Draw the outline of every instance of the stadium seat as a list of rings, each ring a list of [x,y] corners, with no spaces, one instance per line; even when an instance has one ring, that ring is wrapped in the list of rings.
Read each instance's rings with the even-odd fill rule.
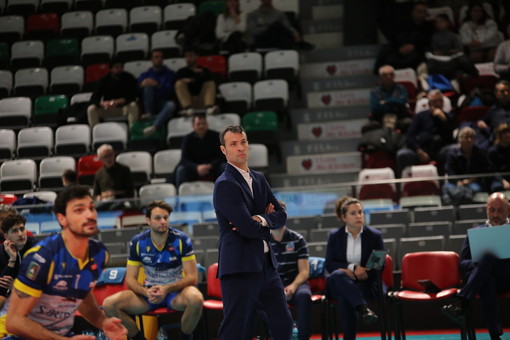
[[[128,33],[119,35],[116,39],[116,57],[125,62],[129,61],[138,60],[142,60],[146,59],[149,49],[149,39],[147,34],[143,33]]]
[[[83,65],[87,65],[99,63],[108,63],[114,54],[114,40],[112,36],[106,35],[98,36],[87,37],[82,40],[81,47],[81,59]]]
[[[209,129],[221,132],[229,125],[241,125],[241,120],[240,116],[236,113],[225,113],[223,114],[214,115],[210,116],[207,116],[207,120]]]
[[[37,12],[39,8],[39,0],[9,0],[5,8],[7,14],[12,15],[16,15],[27,16],[33,14]]]
[[[479,120],[483,118],[489,109],[489,107],[487,106],[470,106],[466,107],[461,107],[456,116],[456,120],[458,125],[468,122],[471,123],[475,123]]]
[[[416,73],[414,69],[410,68],[403,69],[399,69],[395,70],[395,82],[401,84],[407,89],[408,93],[408,97],[413,103],[416,99],[416,96],[418,92],[418,82]]]
[[[253,105],[255,110],[269,110],[279,112],[285,111],[287,108],[289,94],[287,81],[283,80],[266,80],[262,81],[258,81],[253,88]]]
[[[452,7],[447,6],[444,6],[440,7],[429,7],[427,11],[428,15],[427,20],[433,20],[440,14],[446,14],[453,26],[454,24],[455,26],[455,18]]]
[[[80,60],[80,47],[77,39],[70,39],[65,38],[61,39],[53,39],[49,41],[46,45],[46,55],[45,59],[44,64],[49,69],[63,65],[78,65]]]
[[[0,16],[0,40],[4,43],[9,44],[19,40],[24,36],[25,27],[24,20],[22,16],[14,15],[10,15],[8,16]]]
[[[157,129],[154,133],[149,136],[145,136],[144,129],[149,127],[153,125],[153,121],[149,120],[140,120],[133,123],[130,127],[129,146],[130,150],[137,151],[147,151],[152,154],[155,152],[164,148],[166,144],[165,141],[165,134],[163,126]]]
[[[92,64],[87,66],[85,73],[85,82],[83,90],[88,91],[86,90],[92,91],[95,89],[99,81],[110,72],[110,63],[101,63],[99,64]]]
[[[142,186],[139,190],[139,196],[141,201],[142,207],[148,204],[154,200],[164,200],[169,197],[174,197],[177,195],[177,191],[174,185],[170,183],[159,183],[155,184],[147,184]]]
[[[281,50],[279,51],[272,51],[267,53],[264,57],[264,71],[266,79],[282,79],[287,81],[290,86],[296,84],[298,78],[299,64],[299,53],[295,50]]]
[[[170,4],[164,7],[164,24],[166,29],[174,30],[178,30],[182,24],[187,18],[196,14],[196,6],[192,3],[178,3],[174,4]]]
[[[82,92],[84,93],[79,93],[72,96],[71,99],[70,104],[72,105],[76,103],[78,103],[89,102],[92,95],[92,92]]]
[[[69,156],[57,156],[55,157],[43,158],[39,166],[39,176],[38,185],[39,189],[50,190],[58,190],[63,189],[62,176],[63,172],[69,169],[76,170],[76,162],[74,158]]]
[[[153,181],[156,179],[160,179],[163,181],[174,173],[175,170],[181,159],[181,149],[170,149],[168,150],[162,150],[155,153],[153,159],[154,178]]]
[[[51,95],[45,96],[37,97],[34,102],[34,112],[32,121],[34,125],[43,125],[47,126],[56,127],[57,123],[57,116],[61,110],[64,110],[69,104],[68,96],[63,95]]]
[[[94,26],[94,17],[92,12],[88,11],[75,11],[73,12],[68,12],[64,14],[61,19],[61,36],[65,38],[75,38],[80,40],[84,38],[89,36],[93,32]]]
[[[17,96],[25,96],[34,97],[39,96],[45,94],[48,86],[48,71],[44,68],[27,68],[16,71],[14,78],[15,78],[14,87],[14,94]]]
[[[158,31],[153,33],[151,37],[151,49],[153,50],[157,49],[162,51],[165,58],[172,58],[181,56],[181,46],[177,44],[175,40],[175,36],[178,32],[175,30],[164,30],[162,31]]]
[[[160,29],[162,21],[162,12],[160,6],[142,6],[138,7],[135,7],[130,10],[129,21],[129,28],[131,32],[141,32],[145,33],[149,35],[152,34]]]
[[[55,67],[51,72],[51,76],[50,91],[53,93],[63,94],[71,96],[79,92],[82,88],[84,81],[84,71],[82,66],[75,65],[77,66],[65,66]]]
[[[0,161],[12,159],[16,150],[16,135],[13,129],[0,129]]]
[[[24,192],[33,191],[37,177],[37,169],[35,161],[31,159],[20,159],[16,160],[10,160],[3,162],[0,168],[0,191],[5,192]]]
[[[45,41],[59,36],[60,32],[60,19],[58,15],[54,13],[49,13],[47,14],[34,14],[28,17],[27,21],[27,25],[24,37],[24,39],[37,40],[43,40]]]
[[[93,184],[95,173],[104,165],[98,155],[90,155],[84,156],[79,158],[78,162],[77,173],[77,179],[79,184],[82,184],[92,186]]]
[[[116,161],[120,163],[129,167],[131,171],[131,174],[135,188],[139,188],[144,185],[149,183],[152,175],[152,157],[150,153],[145,151],[133,151],[120,153],[116,156]]]
[[[181,68],[186,66],[186,62],[185,62],[184,58],[167,58],[169,59],[164,59],[164,65],[166,66],[174,72],[176,72]]]
[[[251,107],[252,103],[252,87],[250,83],[246,82],[227,82],[229,83],[224,83],[219,86],[219,91],[225,102],[225,112],[235,112],[242,115],[249,111]]]
[[[104,6],[105,1],[103,0],[75,0],[74,6],[75,10],[82,11],[90,11],[94,13],[95,13],[102,9]]]
[[[414,222],[437,222],[441,221],[454,222],[456,219],[456,209],[452,206],[445,206],[441,207],[418,207],[414,209]]]
[[[85,124],[73,124],[69,125],[65,125],[58,127],[55,133],[55,155],[66,155],[75,157],[85,155],[90,151],[91,139],[91,134],[89,125]]]
[[[70,10],[73,4],[73,0],[41,0],[40,7],[40,12],[45,13],[54,13],[61,14],[66,12]]]
[[[179,148],[180,150],[182,140],[184,136],[193,131],[192,128],[191,117],[179,117],[177,118],[170,119],[167,125],[167,136],[166,140],[170,148]]]
[[[263,62],[261,54],[257,52],[247,52],[245,53],[238,53],[230,55],[228,60],[228,64],[229,80],[235,82],[247,82],[253,84],[261,78],[262,72],[262,66]]]
[[[14,43],[11,48],[11,65],[12,69],[16,70],[24,68],[41,67],[44,57],[44,43],[38,40],[32,41],[19,41]]]
[[[13,76],[11,71],[4,70],[0,70],[0,99],[7,97],[9,97],[12,91],[13,85]]]
[[[217,16],[225,12],[225,3],[224,1],[212,0],[209,0],[201,2],[198,8],[198,13],[200,14],[209,11],[213,13]]]
[[[206,68],[215,75],[217,75],[216,78],[219,82],[223,82],[227,76],[227,61],[225,57],[221,55],[211,55],[209,56],[204,56],[198,57],[196,62],[198,66],[202,66],[202,67]]]
[[[384,198],[388,198],[397,203],[398,198],[397,196],[396,187],[394,183],[389,184],[387,183],[380,183],[378,184],[370,184],[372,185],[364,184],[357,188],[358,190],[357,197],[361,200],[379,199]],[[388,167],[384,168],[376,169],[362,169],[358,177],[358,182],[371,181],[379,181],[388,180],[390,181],[395,179],[394,173],[392,169]]]
[[[43,126],[39,127],[30,127],[21,129],[18,134],[17,145],[17,154],[18,158],[29,158],[37,160],[52,155],[54,143],[53,136],[53,132],[51,128]]]
[[[125,9],[121,8],[114,9],[107,9],[101,10],[96,13],[96,24],[95,28],[97,34],[102,35],[108,35],[116,37],[125,32],[127,28],[128,22],[128,13]]]
[[[249,146],[250,158],[250,167],[260,171],[266,170],[269,167],[268,149],[266,145],[262,144],[251,143]]]
[[[122,123],[112,122],[103,122],[95,125],[92,131],[92,143],[93,151],[95,152],[99,146],[106,143],[112,145],[112,146],[116,152],[122,151],[126,149],[128,137],[127,128],[126,124]]]
[[[186,196],[197,195],[212,194],[214,189],[214,183],[209,181],[192,181],[190,182],[184,182],[179,186],[178,191],[179,196]]]
[[[11,97],[0,100],[0,127],[5,127],[16,130],[28,126],[31,120],[32,110],[32,103],[29,97]]]
[[[256,112],[252,112],[245,114],[242,118],[242,124],[250,138],[250,142],[265,144],[271,147],[271,149],[276,151],[276,154],[279,159],[281,158],[281,153],[279,145],[280,140],[279,136],[278,117],[276,113],[272,111],[258,111]]]
[[[130,61],[125,63],[124,66],[124,71],[130,73],[137,79],[141,74],[142,73],[148,70],[152,65],[151,61],[147,60],[138,60],[136,61]]]
[[[10,52],[10,47],[7,43],[3,42],[0,42],[0,68],[3,69],[8,69],[11,67]],[[2,34],[0,30],[0,32],[0,37]],[[0,21],[1,23],[1,18]]]

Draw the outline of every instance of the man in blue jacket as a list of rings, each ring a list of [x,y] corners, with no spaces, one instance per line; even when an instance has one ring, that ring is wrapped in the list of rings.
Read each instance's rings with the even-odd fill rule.
[[[286,299],[282,282],[276,270],[278,264],[269,242],[271,229],[282,228],[286,223],[286,213],[274,196],[268,183],[262,174],[249,169],[248,164],[248,139],[242,126],[228,126],[220,135],[221,150],[226,157],[228,163],[223,173],[216,181],[213,196],[213,201],[220,228],[219,257],[218,276],[221,282],[224,308],[224,318],[219,331],[218,340],[245,340],[252,339],[252,327],[255,311],[268,322],[273,340],[290,340],[292,330],[292,320]]]
[[[156,116],[152,125],[144,129],[144,135],[148,136],[156,132],[156,130],[165,124],[172,116],[175,109],[175,104],[173,100],[174,91],[175,75],[172,71],[163,64],[164,56],[162,50],[153,50],[151,53],[151,61],[153,66],[139,76],[137,83],[141,91],[139,96],[142,98],[145,115],[150,116]]]

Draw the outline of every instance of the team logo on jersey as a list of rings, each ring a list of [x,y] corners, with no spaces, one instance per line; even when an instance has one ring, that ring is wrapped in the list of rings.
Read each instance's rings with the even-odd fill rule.
[[[64,268],[66,268],[66,263],[64,262],[61,263],[62,268],[66,269]]]
[[[41,263],[45,263],[46,261],[42,256],[36,253],[35,255],[34,253],[33,259]]]
[[[149,252],[151,248],[149,247],[151,246],[147,246],[146,248],[146,252]]]
[[[175,250],[174,246],[171,246],[167,249],[172,252]]]
[[[61,280],[62,281],[58,281],[53,287],[55,290],[64,291],[68,289],[67,285],[67,281]]]
[[[41,268],[40,264],[34,261],[31,261],[29,265],[26,273],[26,277],[31,280],[35,280]]]
[[[289,242],[286,246],[286,251],[289,252],[293,252],[295,248],[295,246],[293,242]]]

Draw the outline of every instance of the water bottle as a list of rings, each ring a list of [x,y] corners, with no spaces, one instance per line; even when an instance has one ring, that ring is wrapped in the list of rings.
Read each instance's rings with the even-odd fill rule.
[[[298,340],[298,331],[297,324],[294,320],[293,324],[291,340]]]
[[[167,334],[166,333],[162,326],[158,331],[157,335],[156,340],[168,340]]]

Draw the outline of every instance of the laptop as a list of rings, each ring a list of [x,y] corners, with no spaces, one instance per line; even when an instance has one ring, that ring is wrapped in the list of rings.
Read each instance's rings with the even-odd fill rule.
[[[509,245],[510,241],[510,224],[505,224],[505,225],[490,227],[476,228],[468,229],[468,234],[472,259],[475,262],[479,262],[483,255],[488,252],[491,253],[500,259],[510,259],[510,249]]]

